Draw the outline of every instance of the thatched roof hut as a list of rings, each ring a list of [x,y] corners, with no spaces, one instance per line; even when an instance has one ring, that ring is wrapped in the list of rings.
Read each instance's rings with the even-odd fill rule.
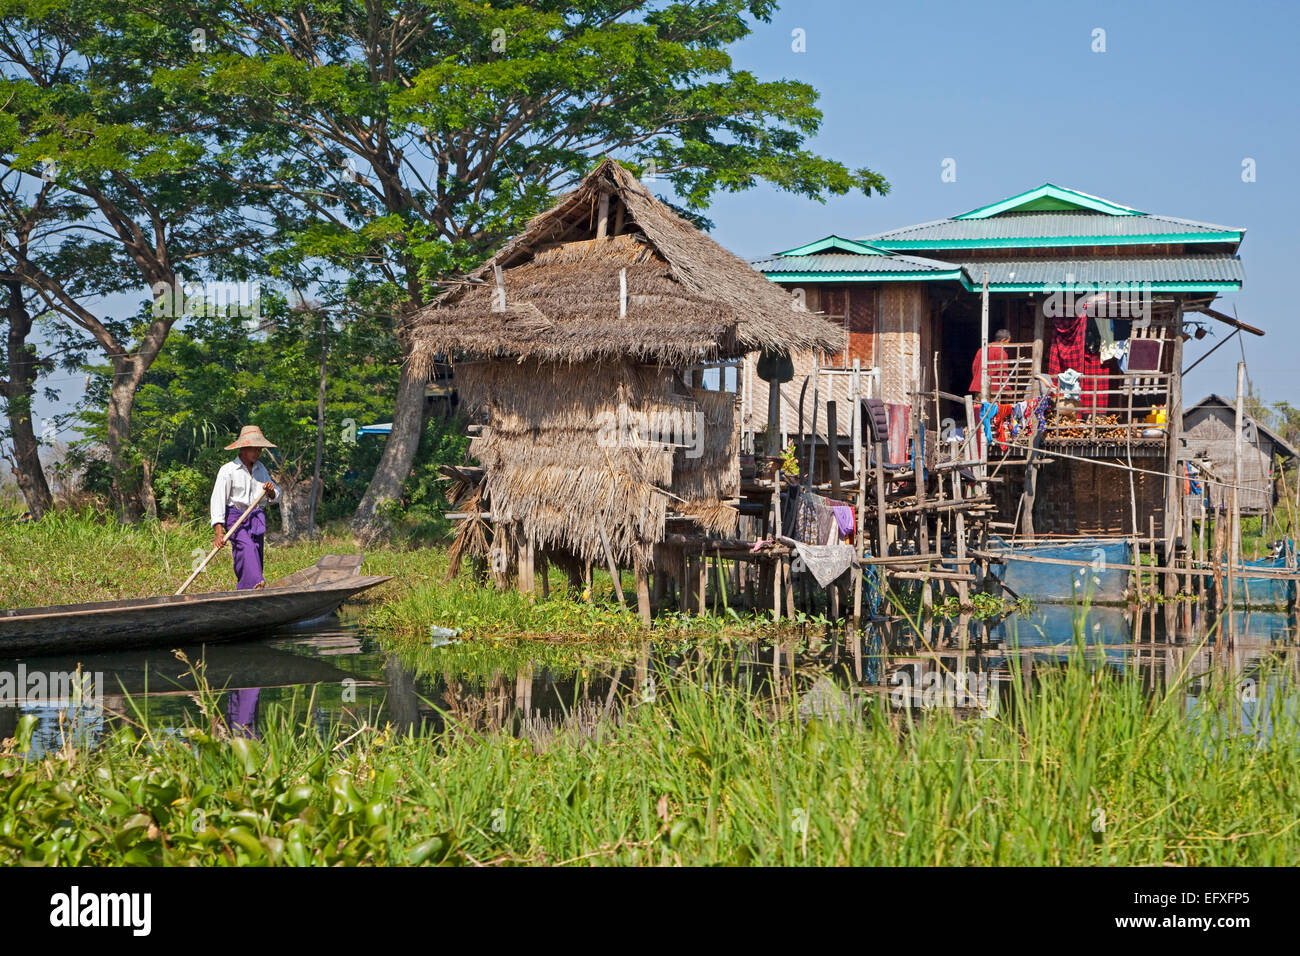
[[[817,316],[794,310],[790,296],[674,213],[619,164],[606,160],[488,261],[414,319],[415,361],[430,365],[437,354],[450,357],[463,406],[476,410],[486,424],[470,448],[487,472],[479,496],[512,542],[603,564],[610,554],[621,564],[649,568],[670,510],[691,518],[708,532],[734,531],[736,512],[725,504],[738,493],[738,432],[734,394],[693,387],[683,373],[691,368],[757,351],[790,352],[840,348],[843,332]]]
[[[624,359],[678,368],[763,350],[800,352],[820,348],[834,351],[842,346],[843,332],[831,323],[794,309],[790,296],[657,200],[630,172],[609,159],[469,276],[470,283],[454,286],[418,317],[416,340],[424,362],[441,352],[464,359],[517,358],[566,363]],[[503,270],[500,289],[495,282],[496,269]],[[627,294],[620,293],[624,273]]]

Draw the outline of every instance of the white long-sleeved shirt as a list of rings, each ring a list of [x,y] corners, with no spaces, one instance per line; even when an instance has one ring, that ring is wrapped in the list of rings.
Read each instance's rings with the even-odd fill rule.
[[[210,503],[210,524],[226,524],[227,509],[233,506],[243,511],[252,503],[264,483],[271,480],[268,470],[260,461],[254,463],[250,471],[238,457],[222,466],[217,475]],[[280,488],[273,483],[274,495],[268,494],[261,502],[278,504],[280,500]]]

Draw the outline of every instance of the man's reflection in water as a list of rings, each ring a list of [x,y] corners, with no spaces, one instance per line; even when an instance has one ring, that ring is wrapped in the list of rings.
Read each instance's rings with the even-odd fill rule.
[[[260,739],[256,725],[260,688],[243,688],[230,691],[227,700],[227,714],[228,724],[232,733],[241,733],[254,739]]]

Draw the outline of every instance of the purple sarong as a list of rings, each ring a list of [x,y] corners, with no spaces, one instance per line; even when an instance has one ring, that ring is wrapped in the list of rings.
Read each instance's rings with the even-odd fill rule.
[[[851,506],[843,504],[831,504],[836,519],[840,540],[851,539],[855,529],[855,515]]]
[[[264,539],[266,524],[265,512],[259,508],[253,511],[228,539],[232,550],[233,564],[239,590],[252,589],[264,581],[263,573]],[[239,518],[243,512],[242,508],[230,507],[227,511],[225,528],[229,529]]]
[[[245,730],[248,736],[258,738],[256,722],[260,688],[245,688],[230,691],[227,702],[227,715],[228,725],[231,731]]]

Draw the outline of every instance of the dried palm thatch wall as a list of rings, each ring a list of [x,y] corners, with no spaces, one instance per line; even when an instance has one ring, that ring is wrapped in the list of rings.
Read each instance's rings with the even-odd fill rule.
[[[696,391],[692,397],[671,370],[627,362],[567,365],[532,360],[524,362],[481,362],[458,365],[457,376],[465,403],[480,411],[486,427],[471,444],[471,453],[486,469],[483,493],[496,520],[513,526],[539,549],[571,553],[584,560],[603,565],[605,539],[619,563],[650,567],[653,545],[662,540],[669,508],[694,517],[716,530],[734,530],[736,512],[721,501],[738,493],[734,396]],[[705,424],[700,440],[674,434],[682,422]],[[691,446],[678,448],[655,439],[684,437]]]
[[[740,486],[739,460],[740,442],[740,425],[736,407],[736,394],[692,389],[699,431],[687,448],[680,448],[675,452],[671,490],[680,501],[673,502],[676,510],[691,517],[702,527],[713,533],[729,535],[736,531],[738,511],[723,502],[738,497]]]

